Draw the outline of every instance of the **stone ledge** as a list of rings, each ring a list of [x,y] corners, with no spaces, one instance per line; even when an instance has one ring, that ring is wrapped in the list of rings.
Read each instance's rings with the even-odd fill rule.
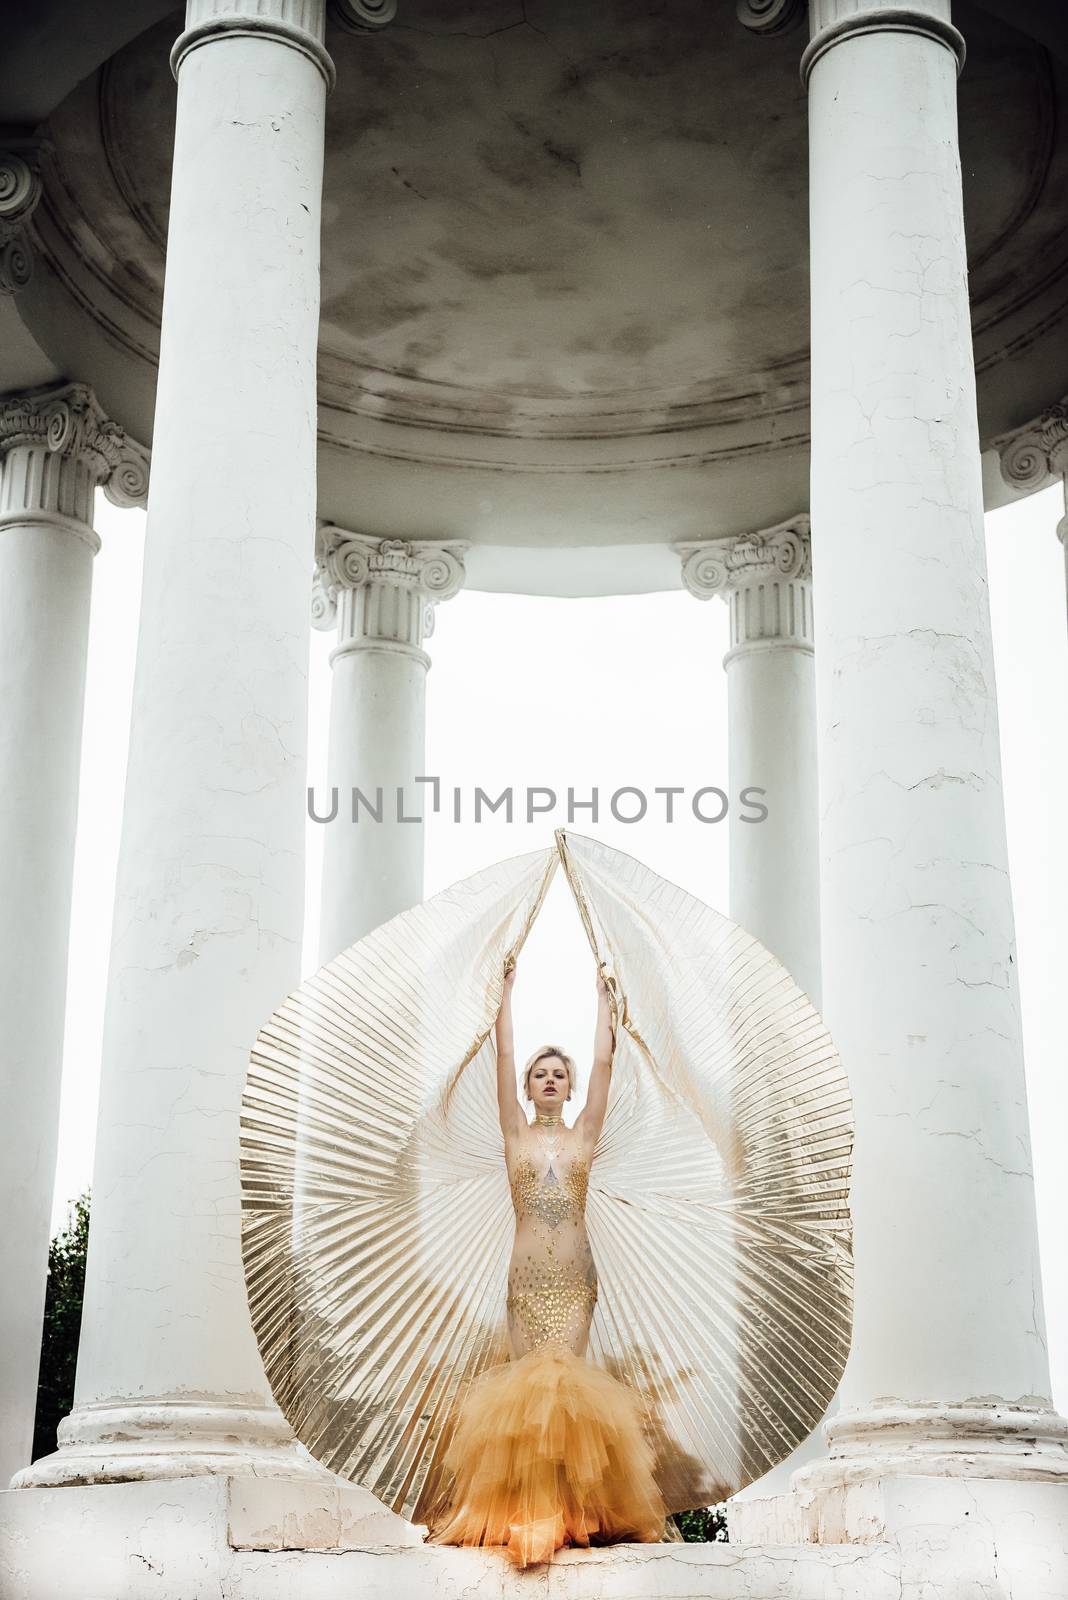
[[[233,1551],[382,1552],[423,1546],[424,1531],[388,1509],[370,1491],[336,1478],[322,1483],[305,1479],[227,1478],[227,1543]]]
[[[0,1600],[376,1600],[676,1600],[993,1600],[1063,1600],[1068,1593],[1068,1496],[1060,1485],[1009,1485],[1009,1501],[976,1500],[977,1481],[957,1482],[959,1522],[935,1519],[930,1480],[902,1479],[883,1487],[887,1504],[896,1507],[897,1534],[880,1542],[696,1545],[669,1543],[564,1551],[550,1566],[517,1573],[500,1552],[424,1546],[421,1529],[392,1514],[365,1491],[340,1482],[212,1476],[0,1493]]]

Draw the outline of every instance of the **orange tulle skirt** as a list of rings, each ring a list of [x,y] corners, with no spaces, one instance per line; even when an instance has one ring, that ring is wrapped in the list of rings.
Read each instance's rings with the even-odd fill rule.
[[[429,1543],[501,1546],[518,1567],[549,1560],[554,1551],[568,1544],[583,1546],[629,1540],[654,1543],[664,1536],[665,1508],[654,1478],[654,1452],[644,1433],[642,1401],[635,1391],[601,1368],[559,1346],[547,1346],[491,1370],[471,1385],[460,1407],[443,1463],[446,1490],[443,1506],[428,1519]]]

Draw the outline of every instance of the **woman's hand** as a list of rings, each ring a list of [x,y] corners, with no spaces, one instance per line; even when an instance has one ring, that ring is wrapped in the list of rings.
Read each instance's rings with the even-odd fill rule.
[[[611,1007],[610,993],[606,981],[600,968],[598,968],[596,975],[596,983],[597,995],[599,1004]]]
[[[514,984],[517,968],[513,957],[510,966],[506,968],[504,975],[503,986],[504,995],[509,995]]]

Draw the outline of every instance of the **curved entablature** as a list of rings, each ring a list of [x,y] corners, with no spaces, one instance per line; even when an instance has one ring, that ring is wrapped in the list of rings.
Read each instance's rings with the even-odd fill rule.
[[[325,45],[336,81],[328,103],[319,365],[320,515],[341,525],[371,524],[385,536],[470,539],[489,588],[525,580],[544,590],[554,553],[565,548],[634,552],[644,586],[660,587],[656,547],[776,524],[807,503],[809,406],[807,112],[800,70],[804,27],[745,28],[733,5],[677,0],[669,23],[638,11],[614,21],[610,42],[599,10],[537,0],[501,28],[499,6],[473,0],[460,16],[442,0],[408,0],[389,27],[357,34],[330,17]],[[39,126],[42,198],[21,232],[33,265],[16,287],[22,355],[0,389],[67,376],[90,383],[107,409],[138,439],[152,437],[176,88],[168,61],[183,15],[144,1],[111,8],[98,59],[71,89],[72,42],[37,95],[66,90]],[[958,92],[980,428],[989,447],[1037,417],[1063,393],[1068,286],[1068,58],[1048,48],[1047,6],[957,3],[953,15],[968,48]],[[594,557],[564,582],[568,593],[601,583]],[[38,8],[39,37],[57,32],[64,7]],[[1,74],[0,91],[23,117],[28,107]]]

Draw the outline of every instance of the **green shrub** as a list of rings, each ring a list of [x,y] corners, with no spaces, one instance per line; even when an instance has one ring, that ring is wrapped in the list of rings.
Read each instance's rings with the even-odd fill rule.
[[[69,1204],[67,1227],[51,1240],[50,1247],[32,1456],[34,1460],[57,1449],[56,1431],[59,1421],[72,1411],[89,1226],[89,1192]]]

